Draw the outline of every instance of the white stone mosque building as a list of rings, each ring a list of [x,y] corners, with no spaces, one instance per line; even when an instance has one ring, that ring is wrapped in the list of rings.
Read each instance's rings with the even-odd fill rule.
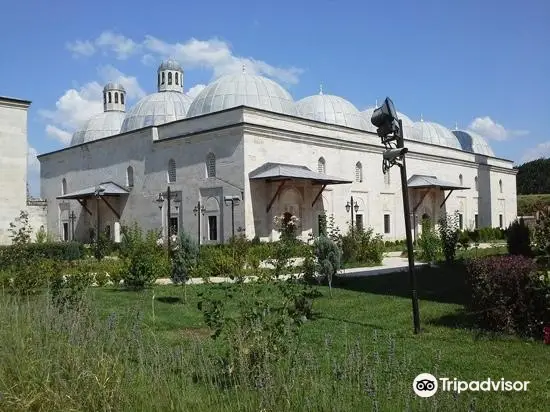
[[[222,76],[210,84],[194,99],[184,94],[184,70],[176,61],[170,60],[161,63],[157,73],[158,92],[145,97],[127,111],[125,91],[121,85],[109,83],[104,88],[104,112],[92,117],[83,129],[76,132],[69,147],[41,155],[41,195],[47,202],[47,227],[62,239],[90,240],[94,236],[97,225],[114,240],[118,240],[120,225],[137,221],[143,229],[184,230],[199,238],[202,244],[225,242],[232,236],[232,227],[243,230],[247,238],[276,239],[278,235],[273,226],[273,217],[287,212],[299,217],[299,235],[305,239],[310,232],[318,233],[320,214],[333,215],[338,226],[346,232],[353,209],[355,225],[372,228],[387,239],[404,239],[405,233],[399,169],[395,167],[385,176],[381,168],[383,147],[370,120],[372,109],[362,112],[342,97],[320,93],[296,101],[287,91],[273,80],[245,72]],[[506,226],[516,217],[516,172],[511,161],[496,157],[484,138],[468,131],[450,130],[439,124],[421,120],[416,123],[401,113],[406,141],[411,215],[416,236],[422,217],[435,221],[445,212],[458,212],[462,228]],[[234,227],[232,223],[232,206],[223,200],[227,196],[241,200],[234,208]],[[169,211],[166,191],[169,186],[172,196]],[[353,196],[354,208],[345,208]],[[161,192],[165,201],[157,201]]]

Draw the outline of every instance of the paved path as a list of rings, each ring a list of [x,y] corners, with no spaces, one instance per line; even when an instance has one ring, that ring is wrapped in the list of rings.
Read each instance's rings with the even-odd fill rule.
[[[408,259],[400,257],[401,252],[389,252],[383,260],[383,264],[380,266],[345,269],[340,272],[339,276],[346,277],[360,277],[373,276],[398,272],[407,271],[408,269]],[[232,283],[236,280],[233,280],[228,277],[210,277],[210,283]],[[204,280],[201,278],[191,278],[187,283],[188,285],[203,284]],[[156,284],[163,285],[172,284],[171,280],[167,278],[157,279]],[[258,280],[255,276],[245,277],[244,283]],[[416,262],[415,267],[418,267],[426,265],[426,263],[420,263]],[[290,276],[282,276],[281,281],[286,279]]]

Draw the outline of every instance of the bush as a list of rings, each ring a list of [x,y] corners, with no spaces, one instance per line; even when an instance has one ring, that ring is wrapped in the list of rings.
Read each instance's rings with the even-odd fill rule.
[[[8,267],[14,265],[27,265],[31,262],[36,260],[47,259],[61,261],[68,261],[80,259],[84,253],[84,246],[77,242],[58,242],[54,243],[39,243],[17,244],[6,246],[0,246],[0,267]]]
[[[199,247],[197,242],[186,232],[182,231],[175,246],[175,249],[172,254],[171,281],[176,284],[185,283],[191,276],[192,271],[196,268],[199,252]]]
[[[341,236],[340,242],[342,250],[342,258],[345,263],[360,263],[369,266],[381,265],[384,251],[384,243],[380,234],[374,234],[372,227],[367,229],[363,230],[355,229],[352,234],[351,229],[345,236]]]
[[[333,276],[337,274],[341,267],[342,252],[336,243],[326,236],[321,236],[316,239],[313,245],[316,262],[317,272],[328,281],[329,289],[332,296],[332,282]]]
[[[512,255],[520,255],[528,257],[532,256],[531,244],[530,237],[530,232],[522,217],[518,220],[516,219],[510,226],[507,232],[507,240],[508,252]]]
[[[533,234],[533,246],[537,261],[542,266],[548,268],[550,267],[550,214],[547,212],[541,212],[536,222]]]
[[[536,265],[533,260],[522,256],[494,256],[486,258],[476,259],[468,263],[467,269],[468,275],[467,279],[471,294],[467,308],[475,314],[481,326],[497,331],[537,337],[542,337],[542,327],[550,321],[550,283],[547,276],[536,273]]]
[[[61,311],[78,309],[87,289],[92,285],[93,281],[89,268],[82,267],[75,273],[73,273],[68,276],[63,276],[60,272],[53,276],[50,285],[50,290],[52,297],[52,303]]]
[[[450,215],[445,214],[441,218],[439,222],[439,234],[442,244],[443,253],[445,257],[446,263],[451,263],[455,260],[457,244],[459,239],[458,220],[458,214]]]
[[[35,260],[25,265],[13,266],[9,272],[12,278],[10,285],[11,291],[17,294],[26,296],[40,294],[51,280],[60,273],[59,264],[53,260],[47,259],[38,259],[40,260]]]
[[[418,245],[420,248],[420,252],[419,259],[423,261],[430,262],[435,262],[439,256],[441,252],[441,242],[430,220],[424,219],[422,222],[422,232],[420,238],[419,236]]]

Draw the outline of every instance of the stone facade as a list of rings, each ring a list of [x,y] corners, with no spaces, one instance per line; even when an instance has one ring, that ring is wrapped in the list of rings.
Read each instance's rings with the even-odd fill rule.
[[[74,229],[76,240],[90,241],[90,229],[97,227],[97,211],[99,206],[100,230],[107,230],[114,239],[118,223],[126,224],[136,221],[145,229],[169,228],[167,202],[160,204],[155,199],[169,187],[181,202],[172,202],[171,223],[197,236],[200,222],[201,243],[225,242],[232,234],[231,207],[224,204],[224,196],[238,196],[242,202],[235,208],[234,227],[244,229],[247,238],[259,237],[265,241],[277,238],[272,226],[273,217],[287,211],[300,217],[300,234],[306,239],[308,232],[318,232],[318,214],[333,214],[337,225],[345,231],[351,217],[344,207],[352,195],[358,206],[358,213],[364,227],[372,227],[387,239],[401,239],[405,237],[399,168],[392,168],[388,177],[383,175],[381,165],[383,147],[375,133],[242,106],[125,133],[70,147],[39,156],[41,167],[41,195],[48,203],[47,222],[50,231],[62,237],[72,237],[71,211],[75,214]],[[417,174],[428,175],[469,188],[451,193],[443,208],[439,207],[449,193],[433,190],[426,195],[420,190],[410,190],[411,211],[416,206],[416,232],[423,214],[436,221],[442,212],[460,211],[464,228],[488,226],[508,226],[516,216],[516,173],[510,161],[411,140],[406,140],[408,177]],[[324,161],[324,173],[349,180],[354,183],[328,186],[313,206],[320,187],[307,181],[288,181],[275,198],[269,212],[267,207],[279,187],[277,183],[251,180],[248,174],[268,162],[306,166],[317,173],[321,157]],[[56,197],[110,181],[128,190],[127,196],[107,196],[103,199],[61,200]],[[205,211],[197,216],[193,210],[199,202]]]
[[[11,244],[9,229],[9,224],[19,217],[21,211],[26,210],[29,214],[29,220],[34,231],[33,237],[39,227],[46,224],[44,210],[44,205],[38,206],[27,204],[27,157],[28,153],[27,130],[27,112],[31,102],[14,98],[0,97],[0,221],[0,244]]]

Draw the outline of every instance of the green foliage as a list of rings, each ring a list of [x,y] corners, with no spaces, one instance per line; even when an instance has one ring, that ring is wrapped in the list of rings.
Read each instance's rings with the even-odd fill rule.
[[[332,282],[333,278],[342,267],[342,251],[336,243],[326,236],[320,236],[313,242],[314,253],[316,257],[316,267],[317,271],[323,278],[327,280],[329,286],[329,290],[332,296]]]
[[[428,262],[435,262],[440,255],[442,246],[441,241],[431,221],[425,218],[422,222],[422,232],[418,240],[418,245],[420,248],[420,254],[419,256],[420,260]]]
[[[26,265],[35,260],[44,259],[50,259],[60,261],[67,261],[79,259],[84,253],[84,249],[83,245],[77,242],[57,242],[55,243],[39,243],[17,244],[6,246],[0,246],[0,267],[8,267],[14,265]]]
[[[528,227],[524,222],[523,218],[517,219],[512,223],[508,229],[507,234],[507,240],[508,252],[512,255],[520,255],[528,257],[532,256],[531,244],[530,235],[530,231]]]
[[[550,268],[550,212],[541,212],[536,222],[533,234],[533,250],[536,257],[536,261],[543,267]]]
[[[25,296],[36,295],[42,292],[52,279],[60,273],[59,264],[53,260],[47,259],[37,259],[39,260],[34,260],[28,264],[24,265],[13,266],[10,271],[11,281],[10,288],[13,293]]]
[[[18,218],[15,218],[14,222],[10,222],[8,232],[10,232],[10,237],[12,241],[12,244],[18,245],[22,244],[26,244],[30,242],[31,238],[32,229],[29,223],[28,214],[25,210],[21,210]]]
[[[319,236],[328,236],[328,226],[327,217],[325,213],[324,212],[320,215],[319,216]]]
[[[368,228],[362,230],[355,228],[353,231],[349,230],[347,234],[340,237],[340,241],[338,243],[342,250],[342,258],[345,263],[358,263],[363,264],[366,266],[372,266],[381,265],[385,248],[384,243],[380,234],[375,234],[372,228]]]
[[[545,194],[550,193],[550,159],[545,159],[541,158],[533,161],[527,162],[517,167],[518,171],[517,178],[517,192],[519,195],[534,194]]]
[[[459,238],[458,219],[458,214],[451,215],[447,214],[444,214],[439,221],[439,236],[441,240],[443,252],[446,262],[450,263],[454,262],[456,254],[457,245]]]
[[[191,276],[193,271],[197,265],[199,254],[199,247],[197,242],[186,232],[182,230],[172,253],[172,262],[171,279],[173,283],[178,284],[185,283]]]
[[[335,219],[333,214],[331,214],[328,219],[328,226],[327,224],[328,232],[328,236],[331,240],[335,242],[340,246],[341,246],[341,235],[339,227],[335,224]]]
[[[48,234],[43,226],[41,226],[37,232],[36,235],[36,240],[35,238],[36,243],[45,243],[49,240],[48,238]]]
[[[531,194],[527,195],[517,195],[517,214],[520,216],[525,216],[534,215],[536,212],[546,210],[550,207],[550,194]]]
[[[87,289],[92,285],[93,281],[89,267],[80,267],[79,270],[67,276],[63,276],[60,272],[53,276],[50,283],[50,291],[52,299],[52,303],[61,311],[70,310],[77,310],[81,304]]]
[[[458,245],[464,250],[468,250],[472,241],[470,237],[466,231],[461,231],[459,234]]]

